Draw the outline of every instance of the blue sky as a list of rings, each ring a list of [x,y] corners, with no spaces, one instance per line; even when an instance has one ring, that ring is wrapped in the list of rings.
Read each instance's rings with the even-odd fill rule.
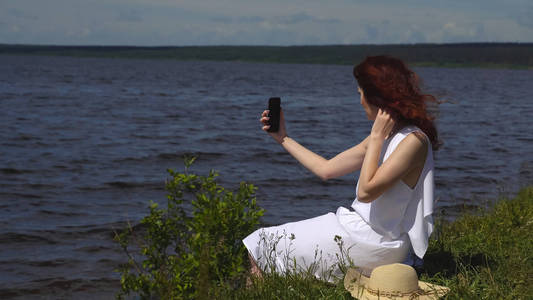
[[[368,0],[206,0],[0,0],[0,43],[79,45],[139,45],[143,46],[166,45],[300,45],[346,44],[428,43],[473,42],[533,42],[533,0],[449,0],[445,1],[395,0],[372,1]]]

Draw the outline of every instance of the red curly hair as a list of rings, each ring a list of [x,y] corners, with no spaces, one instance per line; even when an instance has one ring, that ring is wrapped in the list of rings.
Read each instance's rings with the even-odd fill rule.
[[[369,56],[362,62],[353,68],[353,74],[357,81],[359,86],[363,91],[366,100],[371,104],[379,108],[386,109],[392,116],[396,120],[406,124],[414,125],[421,129],[428,137],[434,150],[437,150],[440,144],[437,131],[433,122],[434,116],[427,111],[427,102],[437,102],[436,98],[431,95],[421,93],[419,86],[419,78],[414,72],[409,69],[403,61],[389,56]]]

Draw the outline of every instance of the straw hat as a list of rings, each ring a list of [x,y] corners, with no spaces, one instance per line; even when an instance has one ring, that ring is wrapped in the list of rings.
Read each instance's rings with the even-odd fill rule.
[[[372,272],[370,278],[363,275],[354,268],[349,268],[343,281],[345,288],[350,292],[353,297],[362,300],[387,299],[417,299],[421,300],[428,299],[438,299],[446,294],[449,290],[449,288],[419,281],[415,270],[410,266],[404,264],[394,263],[396,264],[383,265],[375,268]]]

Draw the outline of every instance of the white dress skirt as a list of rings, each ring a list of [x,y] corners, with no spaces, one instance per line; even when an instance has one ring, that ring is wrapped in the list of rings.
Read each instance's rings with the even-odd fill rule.
[[[243,242],[252,257],[263,271],[283,273],[294,272],[306,272],[324,280],[332,281],[343,276],[343,266],[356,265],[367,277],[375,267],[386,264],[405,262],[410,251],[422,258],[427,248],[428,238],[432,231],[433,191],[433,160],[430,146],[424,169],[415,187],[411,188],[400,181],[371,203],[363,203],[355,199],[350,209],[339,207],[335,213],[330,213],[309,219],[265,228],[260,228],[245,238]],[[421,129],[411,126],[403,129],[385,141],[380,158],[380,164],[386,160],[400,142],[410,133]]]
[[[372,269],[380,265],[405,261],[410,245],[407,234],[400,239],[392,241],[382,241],[383,237],[373,231],[365,221],[355,212],[343,207],[339,207],[336,213],[329,213],[313,218],[272,227],[262,228],[257,230],[242,241],[260,268],[266,272],[275,271],[280,273],[293,272],[308,272],[323,280],[332,281],[343,276],[341,269],[343,265],[347,266],[351,263],[360,267],[363,272],[369,276]]]

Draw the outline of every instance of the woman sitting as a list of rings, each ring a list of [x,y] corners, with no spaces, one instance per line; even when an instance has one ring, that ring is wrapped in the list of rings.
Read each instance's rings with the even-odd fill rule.
[[[341,265],[350,261],[367,276],[377,266],[399,262],[406,262],[410,252],[422,259],[428,246],[428,239],[433,229],[432,216],[434,203],[433,158],[432,150],[438,149],[438,139],[432,116],[427,112],[426,105],[428,101],[436,101],[433,96],[421,93],[417,75],[400,60],[386,56],[367,57],[362,63],[354,67],[353,74],[357,81],[361,104],[365,111],[368,119],[374,121],[369,135],[362,142],[328,160],[305,148],[287,135],[282,110],[280,118],[280,128],[278,132],[268,132],[282,147],[304,166],[323,180],[339,177],[352,172],[361,170],[355,191],[355,199],[350,208],[339,207],[337,211],[313,218],[272,227],[258,229],[243,240],[250,254],[253,274],[260,276],[261,271],[292,272],[310,272],[318,278],[328,280],[342,276]],[[260,121],[265,132],[269,129],[268,111],[263,111]]]

